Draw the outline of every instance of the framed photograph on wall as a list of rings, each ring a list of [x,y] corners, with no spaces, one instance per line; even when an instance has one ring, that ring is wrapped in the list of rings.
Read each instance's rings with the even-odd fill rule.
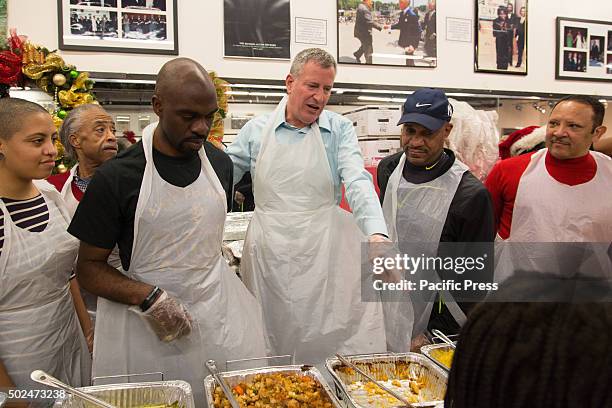
[[[474,64],[475,72],[483,72],[520,75],[527,75],[528,40],[527,36],[528,28],[528,0],[476,0],[475,9],[475,39]]]
[[[571,18],[557,17],[556,24],[556,79],[584,80],[612,82],[612,48],[610,44],[612,37],[612,22],[576,19]]]
[[[288,60],[291,56],[290,52],[291,34],[290,0],[224,0],[224,15],[223,19],[224,25],[224,57],[280,59]]]
[[[7,0],[0,0],[0,34],[1,38],[0,42],[0,46],[5,45],[2,43],[4,43],[7,37]]]
[[[337,59],[338,63],[432,68],[437,66],[437,23],[436,0],[337,0],[337,26],[338,50]]]
[[[177,0],[58,0],[59,49],[65,50],[117,52],[133,53],[178,55],[177,8]]]

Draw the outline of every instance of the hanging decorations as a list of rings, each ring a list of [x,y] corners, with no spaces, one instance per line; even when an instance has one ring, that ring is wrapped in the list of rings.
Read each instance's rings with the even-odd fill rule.
[[[79,105],[96,102],[92,91],[94,82],[89,79],[88,73],[78,71],[75,66],[67,64],[62,57],[46,48],[33,44],[24,36],[18,36],[13,28],[4,48],[0,53],[0,84],[5,87],[16,86],[22,87],[34,85],[53,97],[56,108],[53,114],[60,120],[55,122],[61,124],[61,120],[66,116],[68,111]]]
[[[70,110],[80,105],[97,102],[93,93],[94,80],[89,79],[88,72],[81,72],[73,65],[67,64],[60,55],[55,52],[29,42],[25,36],[18,36],[15,30],[11,28],[10,33],[4,44],[0,38],[0,97],[8,96],[8,89],[12,86],[21,87],[34,86],[47,93],[54,99],[55,109],[52,114],[56,127],[60,127],[63,120]],[[229,84],[218,76],[215,71],[208,72],[215,87],[219,109],[214,118],[212,128],[207,139],[223,150],[224,121],[228,108],[228,98],[226,93],[230,90]],[[60,153],[56,168],[57,171],[71,167],[72,163],[64,162]],[[58,142],[58,151],[64,152],[63,146]]]
[[[4,48],[6,42],[7,30],[7,0],[0,0],[0,49]]]
[[[52,114],[55,125],[59,128],[70,110],[80,105],[92,103],[97,103],[92,90],[94,83],[87,72],[79,72],[74,65],[69,65],[58,54],[43,47],[33,44],[24,36],[18,36],[12,28],[4,46],[0,46],[0,97],[8,96],[8,89],[13,86],[20,87],[36,87],[50,95],[53,99],[55,108]],[[56,171],[61,172],[65,171],[73,164],[64,161],[63,155],[64,147],[57,141],[58,155]]]
[[[228,100],[227,93],[230,89],[228,82],[220,78],[214,71],[210,71],[209,74],[215,87],[217,97],[217,101],[219,109],[215,115],[211,129],[208,138],[208,140],[220,149],[224,148],[222,143],[224,132],[224,120],[227,114],[228,106]]]

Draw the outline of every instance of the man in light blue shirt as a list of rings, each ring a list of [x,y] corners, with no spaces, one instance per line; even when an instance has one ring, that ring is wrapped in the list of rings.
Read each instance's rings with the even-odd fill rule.
[[[341,202],[343,183],[346,189],[346,197],[359,228],[367,237],[376,234],[387,235],[387,229],[372,181],[372,176],[364,167],[362,156],[352,122],[339,114],[323,109],[331,94],[331,83],[328,89],[321,89],[322,99],[318,114],[314,118],[318,123],[332,177],[337,205]],[[238,137],[226,150],[234,164],[234,185],[238,182],[246,172],[250,171],[254,181],[263,130],[273,114],[269,113],[257,117],[247,123],[240,131]],[[307,135],[311,123],[295,122],[296,127],[284,117],[275,121],[273,126],[278,143],[293,144],[300,142]],[[287,103],[287,110],[291,109],[291,99]],[[297,184],[294,188],[299,189],[301,185]]]
[[[287,94],[272,113],[256,118],[245,125],[237,139],[226,151],[234,163],[234,182],[238,182],[246,171],[251,171],[254,186],[255,212],[245,239],[241,271],[245,284],[262,303],[264,324],[272,355],[293,355],[296,362],[323,365],[325,358],[337,352],[348,354],[369,353],[386,351],[386,341],[381,303],[361,301],[361,243],[367,239],[371,243],[388,241],[385,221],[369,174],[365,169],[352,122],[337,114],[323,110],[330,97],[336,72],[336,63],[332,56],[324,50],[313,48],[302,51],[295,57],[286,80]],[[343,183],[353,215],[339,208]]]

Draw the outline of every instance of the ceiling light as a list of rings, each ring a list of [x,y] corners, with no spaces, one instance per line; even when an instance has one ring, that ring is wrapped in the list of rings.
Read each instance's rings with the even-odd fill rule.
[[[156,84],[156,80],[149,80],[127,79],[118,79],[98,78],[91,78],[94,82],[99,83],[120,83],[141,84]]]
[[[339,91],[342,90],[344,92],[351,92],[358,93],[362,91],[362,89],[350,88],[334,88],[332,88],[337,90],[335,91]]]
[[[408,95],[413,93],[414,92],[410,91],[390,90],[382,89],[363,89],[359,90],[360,93],[364,93],[385,94],[393,94]]]
[[[285,89],[287,88],[283,85],[271,85],[251,84],[228,84],[229,87],[234,88],[245,88],[264,89]]]
[[[358,100],[366,101],[383,102],[391,102],[399,103],[403,102],[399,99],[390,97],[385,97],[365,96],[358,96]]]
[[[479,97],[480,95],[473,94],[469,93],[461,93],[459,92],[455,93],[449,92],[451,93],[446,93],[447,96],[464,97]]]
[[[249,95],[255,96],[259,96],[268,97],[268,96],[273,97],[281,97],[285,96],[285,93],[277,92],[249,92]]]

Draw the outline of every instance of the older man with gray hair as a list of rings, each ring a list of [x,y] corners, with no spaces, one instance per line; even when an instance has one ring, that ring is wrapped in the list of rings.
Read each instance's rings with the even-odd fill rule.
[[[115,135],[115,125],[113,119],[99,104],[86,104],[74,108],[65,119],[59,131],[60,138],[65,150],[65,154],[68,158],[76,159],[78,163],[68,172],[50,176],[47,180],[56,187],[63,197],[68,206],[71,215],[73,215],[96,169],[104,162],[116,156],[118,150],[117,139]]]
[[[97,168],[108,160],[116,156],[118,149],[117,140],[115,134],[115,124],[111,116],[99,104],[86,104],[74,108],[67,116],[63,122],[59,132],[60,138],[65,150],[65,156],[71,159],[76,159],[77,163],[67,172],[53,175],[47,178],[47,181],[54,185],[61,194],[72,217],[84,195],[85,191]],[[93,326],[95,322],[97,307],[97,296],[79,288],[73,273],[70,280],[72,293],[80,290],[87,311],[91,320],[90,322],[86,316],[79,315],[79,319],[86,333],[89,349],[93,351]],[[117,247],[115,248],[109,257],[108,263],[115,267],[120,267],[120,260]]]
[[[274,355],[293,355],[299,363],[321,364],[326,357],[335,353],[366,353],[386,350],[384,326],[380,302],[365,303],[361,301],[360,269],[360,245],[362,241],[377,242],[387,241],[387,230],[370,175],[365,169],[352,122],[337,114],[324,109],[330,97],[336,73],[336,61],[324,50],[312,48],[297,53],[286,79],[287,94],[273,112],[253,119],[242,128],[236,141],[228,147],[227,152],[234,164],[234,184],[249,170],[252,174],[256,210],[246,237],[241,269],[245,283],[260,301],[263,307],[266,333]],[[339,208],[343,184],[353,215]]]

